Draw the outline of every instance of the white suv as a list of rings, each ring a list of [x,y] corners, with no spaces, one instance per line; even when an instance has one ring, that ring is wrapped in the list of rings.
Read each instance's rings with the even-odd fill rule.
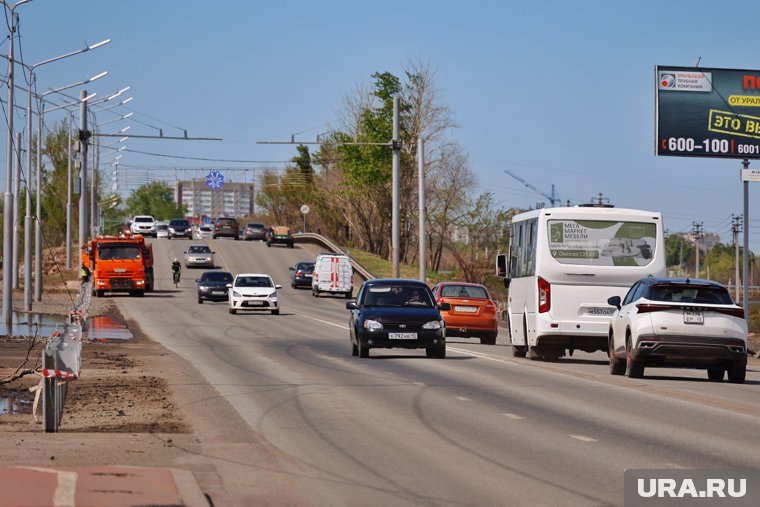
[[[153,217],[149,215],[138,215],[133,218],[131,225],[131,230],[132,234],[136,234],[149,235],[156,236],[156,223]]]

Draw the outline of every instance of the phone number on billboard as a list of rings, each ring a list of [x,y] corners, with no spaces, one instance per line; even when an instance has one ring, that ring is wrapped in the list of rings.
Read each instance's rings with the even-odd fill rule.
[[[692,138],[674,137],[661,139],[661,150],[676,153],[694,153],[717,154],[738,154],[755,155],[760,154],[760,145],[738,143],[734,140],[720,139],[709,139],[697,140]]]

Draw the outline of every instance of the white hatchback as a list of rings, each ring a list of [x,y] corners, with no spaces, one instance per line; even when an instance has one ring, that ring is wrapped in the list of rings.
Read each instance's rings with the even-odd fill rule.
[[[279,296],[277,290],[283,287],[279,284],[275,284],[272,279],[268,274],[252,273],[236,274],[232,284],[228,284],[229,314],[236,314],[238,310],[246,310],[271,311],[271,314],[275,315],[279,314]]]
[[[710,381],[722,381],[727,371],[730,383],[744,383],[746,374],[748,329],[742,308],[734,304],[726,287],[712,281],[677,278],[645,278],[635,282],[622,301],[619,296],[610,297],[607,302],[616,308],[610,323],[608,352],[611,375],[626,375],[635,378],[642,377],[645,367],[680,367],[706,369]]]

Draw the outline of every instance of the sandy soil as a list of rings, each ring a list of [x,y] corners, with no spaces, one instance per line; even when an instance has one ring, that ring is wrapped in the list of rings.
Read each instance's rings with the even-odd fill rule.
[[[302,505],[306,503],[289,475],[282,472],[289,467],[286,459],[258,437],[234,410],[188,363],[144,335],[136,322],[125,322],[135,338],[128,341],[87,341],[82,348],[82,376],[69,384],[59,433],[44,433],[42,424],[35,422],[32,413],[33,394],[28,391],[42,379],[39,374],[27,375],[10,383],[2,382],[17,371],[38,367],[45,340],[24,337],[0,337],[0,400],[15,398],[22,413],[0,414],[0,465],[73,467],[111,465],[181,468],[191,471],[204,493],[217,505]],[[47,286],[42,302],[34,304],[33,311],[66,316],[75,301],[79,283],[69,282],[71,292],[66,292],[63,287]],[[93,297],[89,311],[90,316],[105,315],[123,321],[112,299]],[[14,297],[14,308],[23,310],[23,299]]]

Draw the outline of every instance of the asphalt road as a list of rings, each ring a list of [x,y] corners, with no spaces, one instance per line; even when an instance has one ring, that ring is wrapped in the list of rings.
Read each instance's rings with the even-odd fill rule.
[[[706,371],[649,369],[642,380],[610,376],[605,355],[581,353],[551,363],[512,358],[502,334],[494,346],[480,345],[478,339],[449,339],[447,360],[427,359],[424,350],[371,350],[369,360],[351,356],[344,298],[313,297],[310,291],[290,289],[288,267],[300,260],[312,260],[319,250],[311,246],[266,248],[265,243],[207,239],[215,252],[218,266],[233,272],[266,271],[281,285],[281,316],[259,313],[229,314],[226,302],[197,304],[194,279],[202,270],[185,270],[178,290],[171,283],[170,263],[189,243],[183,240],[155,240],[157,291],[142,298],[119,298],[118,304],[127,317],[139,317],[143,331],[189,361],[256,433],[286,458],[273,465],[289,475],[309,505],[576,505],[623,504],[623,470],[685,468],[708,469],[760,468],[758,450],[760,367],[752,361],[745,385],[707,382]]]

